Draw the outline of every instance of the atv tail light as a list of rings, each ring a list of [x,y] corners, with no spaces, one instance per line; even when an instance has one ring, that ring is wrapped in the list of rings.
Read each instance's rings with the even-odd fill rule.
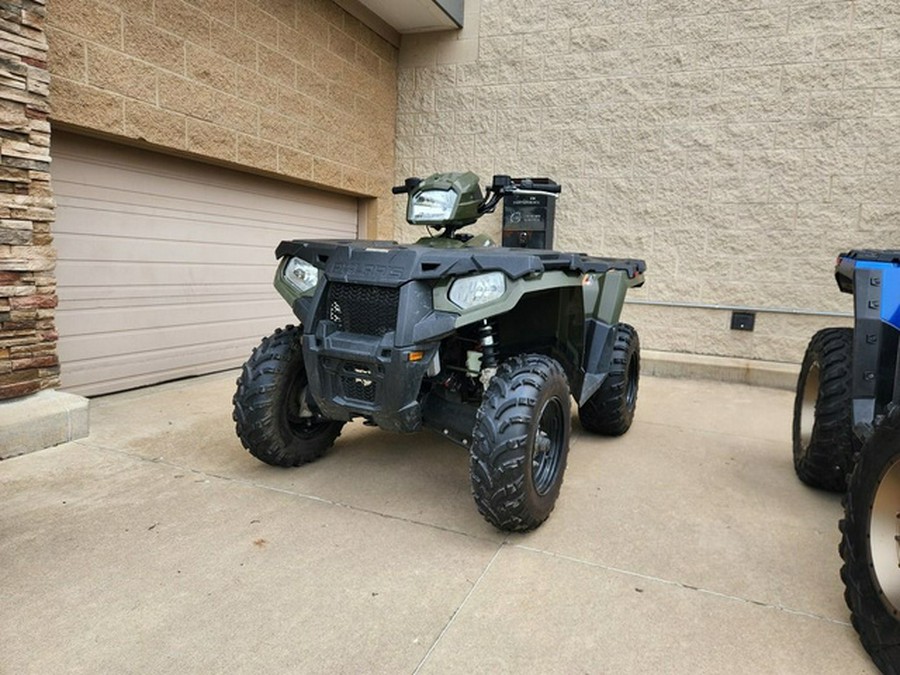
[[[502,297],[506,290],[505,275],[501,272],[492,272],[473,276],[459,278],[452,285],[449,292],[449,300],[462,309],[467,309],[494,301]]]
[[[284,269],[283,276],[286,281],[301,294],[305,294],[316,287],[318,281],[319,273],[318,269],[311,264],[299,258],[291,258],[287,263]]]
[[[415,351],[408,354],[408,361],[413,362],[421,361],[424,357],[424,352],[420,351]]]

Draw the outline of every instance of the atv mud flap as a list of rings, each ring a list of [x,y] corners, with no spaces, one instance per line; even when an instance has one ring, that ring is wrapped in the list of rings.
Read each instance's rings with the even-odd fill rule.
[[[379,337],[340,332],[328,334],[321,330],[315,334],[303,336],[303,354],[309,380],[309,391],[322,414],[327,418],[344,421],[360,416],[370,419],[383,429],[398,432],[414,432],[422,428],[422,410],[417,400],[422,379],[437,351],[438,345],[397,348],[393,347],[393,333]]]
[[[607,323],[593,319],[588,319],[585,323],[585,345],[587,345],[583,363],[584,377],[582,386],[576,397],[579,405],[583,405],[600,387],[609,373],[616,337],[616,330]]]

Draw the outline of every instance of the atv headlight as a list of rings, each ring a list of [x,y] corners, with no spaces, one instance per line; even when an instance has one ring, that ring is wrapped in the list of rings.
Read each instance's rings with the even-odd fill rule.
[[[506,290],[505,275],[501,272],[492,272],[458,279],[452,285],[449,292],[449,300],[462,309],[467,309],[496,300],[502,297]]]
[[[296,257],[288,260],[283,273],[284,279],[295,289],[301,294],[306,294],[317,286],[319,275],[318,269],[306,261]]]
[[[452,218],[459,196],[455,191],[451,190],[425,190],[411,196],[409,204],[408,219],[411,223],[441,223]]]

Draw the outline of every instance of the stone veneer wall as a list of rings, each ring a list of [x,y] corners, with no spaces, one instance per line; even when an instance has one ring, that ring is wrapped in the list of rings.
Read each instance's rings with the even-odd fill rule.
[[[50,225],[54,217],[54,206],[50,187],[49,160],[50,133],[48,95],[47,49],[43,28],[45,13],[44,0],[23,0],[0,4],[0,400],[10,399],[57,386],[59,369],[55,349],[57,337],[53,323],[56,302],[54,268],[55,256],[51,243]]]
[[[390,233],[391,204],[387,196],[393,180],[397,49],[329,0],[51,0],[48,16],[53,123],[155,147],[372,199],[367,210],[370,232]]]
[[[557,208],[557,246],[605,255],[645,257],[649,266],[646,286],[629,297],[647,304],[626,305],[624,318],[639,327],[645,348],[798,362],[812,333],[823,326],[849,324],[848,317],[816,316],[816,312],[852,313],[851,298],[839,293],[832,277],[835,254],[851,247],[900,247],[900,1],[888,0],[806,2],[774,0],[467,0],[465,30],[442,37],[406,35],[401,43],[396,178],[441,170],[472,169],[486,179],[492,174],[549,175],[565,186]],[[720,305],[761,307],[776,311],[758,314],[754,333],[729,331],[730,312]],[[420,234],[403,226],[397,236],[407,238]],[[485,228],[496,236],[500,222],[495,218]]]

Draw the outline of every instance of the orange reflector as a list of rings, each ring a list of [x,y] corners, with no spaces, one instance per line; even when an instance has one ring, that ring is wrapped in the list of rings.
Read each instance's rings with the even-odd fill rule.
[[[410,362],[421,361],[424,357],[424,352],[420,351],[415,351],[408,354],[408,359]]]

